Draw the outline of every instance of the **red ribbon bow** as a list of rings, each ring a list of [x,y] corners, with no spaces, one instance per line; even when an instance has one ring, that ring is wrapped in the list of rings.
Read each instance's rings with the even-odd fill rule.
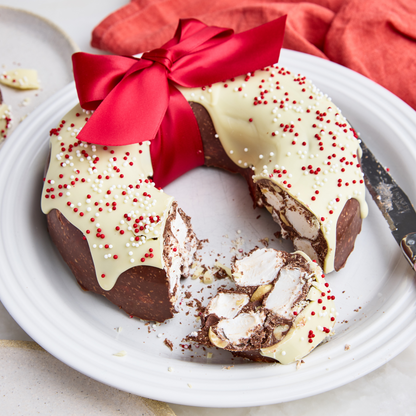
[[[150,148],[154,174],[153,178],[156,184],[163,187],[190,169],[204,164],[203,148],[198,126],[191,108],[174,84],[186,87],[201,87],[235,77],[273,64],[278,61],[283,41],[286,15],[278,19],[242,33],[234,34],[232,29],[210,27],[195,19],[180,20],[174,37],[160,48],[143,54],[141,60],[131,57],[96,55],[77,53],[73,55],[74,76],[81,106],[88,110],[96,110],[77,137],[81,140],[108,146],[119,146],[152,140]]]

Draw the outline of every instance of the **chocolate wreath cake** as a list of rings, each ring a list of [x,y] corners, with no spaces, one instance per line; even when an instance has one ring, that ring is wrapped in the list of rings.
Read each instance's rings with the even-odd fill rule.
[[[217,167],[242,175],[246,178],[255,205],[266,207],[280,226],[283,237],[292,239],[295,247],[320,264],[326,273],[343,267],[353,247],[367,209],[364,197],[364,184],[359,163],[360,149],[356,135],[337,107],[308,80],[276,65],[229,81],[197,89],[179,88],[190,103],[200,130],[204,149],[205,165]],[[130,314],[144,319],[162,321],[172,317],[179,299],[179,278],[188,275],[198,243],[187,216],[179,209],[173,199],[157,189],[152,181],[152,165],[149,142],[123,146],[100,146],[81,142],[75,137],[92,115],[78,106],[65,116],[59,126],[51,131],[51,155],[42,196],[42,210],[47,215],[49,231],[61,254],[83,288],[102,294]]]
[[[235,355],[256,361],[272,362],[276,360],[283,364],[288,364],[299,360],[309,353],[327,337],[335,323],[336,311],[334,305],[334,297],[324,278],[321,268],[302,252],[290,253],[265,248],[254,250],[242,259],[234,261],[232,268],[232,275],[236,288],[232,290],[222,290],[210,301],[201,317],[201,330],[187,338],[202,345],[213,346],[230,351]]]
[[[266,66],[278,60],[284,32],[284,17],[235,36],[230,29],[207,26],[193,18],[180,21],[174,38],[158,49],[144,53],[140,59],[114,56],[96,56],[79,53],[73,56],[74,72],[80,105],[68,113],[51,133],[51,153],[42,196],[42,210],[46,214],[50,236],[82,287],[103,295],[131,315],[148,320],[162,321],[172,317],[180,300],[180,277],[188,276],[198,242],[187,217],[172,198],[158,189],[193,167],[203,165],[221,168],[245,176],[255,206],[265,206],[280,226],[283,237],[292,239],[296,249],[304,252],[327,272],[341,269],[351,252],[367,211],[360,161],[360,148],[357,136],[338,108],[307,79],[276,65]],[[252,66],[263,69],[247,73]]]

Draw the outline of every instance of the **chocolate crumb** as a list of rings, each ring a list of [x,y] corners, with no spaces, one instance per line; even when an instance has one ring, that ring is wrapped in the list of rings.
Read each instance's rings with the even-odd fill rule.
[[[173,343],[169,340],[167,338],[164,340],[164,344],[172,351],[173,351]]]
[[[266,247],[270,246],[269,245],[269,240],[266,236],[266,238],[260,239],[259,242],[263,244]]]
[[[195,298],[194,299],[194,300],[196,304],[196,308],[197,312],[203,312],[205,309],[202,304],[202,302]]]
[[[219,270],[214,273],[214,277],[217,279],[223,279],[228,278],[228,274],[227,273],[224,269],[220,268]]]

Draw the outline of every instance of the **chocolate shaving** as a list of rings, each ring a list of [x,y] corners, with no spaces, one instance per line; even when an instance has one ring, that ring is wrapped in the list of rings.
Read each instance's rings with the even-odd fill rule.
[[[164,344],[172,351],[173,351],[173,343],[169,340],[167,338],[164,340]]]

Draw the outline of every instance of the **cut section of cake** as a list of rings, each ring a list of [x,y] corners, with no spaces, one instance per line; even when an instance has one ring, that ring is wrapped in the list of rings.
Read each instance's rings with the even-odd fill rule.
[[[235,355],[257,361],[277,361],[283,364],[287,364],[300,360],[308,354],[330,334],[335,324],[336,316],[334,297],[322,273],[322,269],[305,254],[301,252],[289,253],[268,248],[257,248],[240,260],[235,260],[232,267],[232,276],[237,288],[230,290],[221,290],[208,304],[202,316],[202,327],[196,334],[192,334],[188,339],[208,346],[214,346],[230,351]]]

